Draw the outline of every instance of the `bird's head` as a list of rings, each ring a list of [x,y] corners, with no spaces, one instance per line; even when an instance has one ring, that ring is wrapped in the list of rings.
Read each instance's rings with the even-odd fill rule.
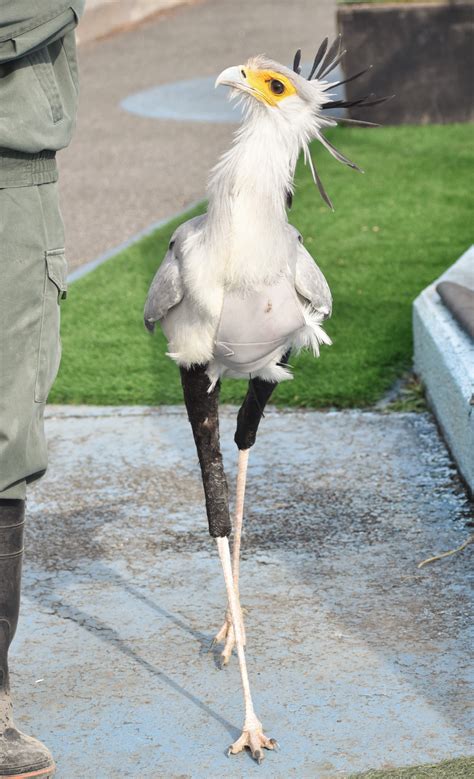
[[[222,85],[232,87],[231,99],[242,97],[247,111],[266,111],[269,115],[273,115],[277,121],[282,115],[290,121],[297,121],[302,115],[308,118],[315,112],[319,110],[325,98],[323,93],[317,82],[310,83],[297,73],[278,63],[262,55],[249,59],[245,64],[228,68],[219,75],[216,81],[216,87]]]
[[[368,95],[352,102],[339,99],[330,93],[335,88],[362,75],[368,68],[342,81],[330,83],[326,79],[345,55],[339,35],[329,48],[327,37],[319,48],[307,78],[301,75],[301,49],[296,52],[292,70],[262,55],[249,59],[245,64],[227,68],[217,78],[215,86],[223,85],[231,88],[230,99],[242,99],[247,114],[253,118],[262,116],[262,112],[274,122],[280,136],[290,138],[299,150],[303,150],[305,158],[311,169],[314,180],[325,202],[332,208],[332,204],[322,185],[309,152],[309,143],[317,138],[336,159],[356,169],[361,170],[331,145],[321,132],[326,128],[335,126],[339,122],[369,126],[374,124],[328,114],[327,109],[348,107],[356,105],[363,107],[374,105],[387,99]]]

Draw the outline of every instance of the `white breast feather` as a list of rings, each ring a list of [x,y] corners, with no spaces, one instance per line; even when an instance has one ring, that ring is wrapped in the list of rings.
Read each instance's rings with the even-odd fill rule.
[[[169,341],[169,355],[179,364],[189,368],[192,364],[209,364],[208,372],[213,386],[221,375],[244,377],[249,374],[235,374],[212,357],[225,290],[258,290],[260,286],[271,284],[295,267],[298,243],[294,229],[288,225],[286,213],[286,193],[291,190],[297,157],[306,137],[285,136],[286,120],[282,115],[280,133],[274,119],[260,113],[254,122],[251,116],[237,133],[234,145],[221,159],[212,173],[209,184],[209,205],[207,217],[183,243],[181,254],[181,270],[185,294],[182,302],[168,313],[162,326]],[[256,374],[266,381],[279,381],[292,378],[291,371],[277,364],[288,348],[309,348],[318,355],[320,343],[331,343],[321,327],[323,317],[308,304],[302,306],[305,325],[295,338],[289,338],[280,355]],[[301,111],[289,97],[286,101],[285,111]]]

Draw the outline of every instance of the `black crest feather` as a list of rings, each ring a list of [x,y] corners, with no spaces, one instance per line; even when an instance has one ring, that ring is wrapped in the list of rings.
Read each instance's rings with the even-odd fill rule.
[[[339,35],[332,44],[323,60],[319,69],[315,76],[316,79],[319,79],[323,77],[330,66],[332,66],[334,59],[340,55],[341,47],[341,36]]]
[[[317,50],[307,81],[323,79],[336,68],[347,51],[342,49],[341,37],[339,34],[328,49],[328,37],[324,39]],[[374,106],[384,102],[394,97],[394,95],[379,98],[372,93],[353,100],[340,99],[329,100],[321,105],[319,109],[326,110],[330,109],[358,107],[362,108]],[[333,205],[322,183],[312,159],[310,149],[306,146],[305,153],[305,159],[311,170],[312,176],[324,201],[333,210]],[[358,171],[363,172],[358,166],[346,157],[333,146],[320,131],[316,137],[328,151],[340,162]],[[374,123],[342,116],[330,116],[331,120],[336,123],[369,127],[376,127],[380,125]],[[324,91],[326,92],[348,83],[360,77],[370,70],[372,65],[353,75],[342,79],[337,82],[328,84]],[[301,49],[297,49],[293,63],[293,69],[297,74],[301,74]],[[287,206],[291,207],[291,193],[287,192]]]
[[[293,63],[293,71],[300,75],[301,71],[301,67],[300,65],[301,59],[301,53],[302,55],[301,49],[298,49],[295,55]]]
[[[308,76],[308,80],[311,80],[326,51],[328,44],[328,38],[326,37],[321,44],[316,55],[310,72]]]

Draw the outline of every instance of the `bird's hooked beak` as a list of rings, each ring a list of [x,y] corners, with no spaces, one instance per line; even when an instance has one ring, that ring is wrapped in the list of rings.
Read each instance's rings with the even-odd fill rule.
[[[252,71],[243,65],[235,65],[231,68],[226,68],[217,78],[213,88],[220,86],[231,87],[252,96],[265,103],[268,102],[265,96],[252,82]]]
[[[241,66],[234,66],[226,69],[220,73],[215,82],[215,88],[221,85],[226,86],[246,92],[254,95],[256,90],[251,87],[247,80],[247,76],[245,68]]]
[[[217,78],[213,88],[220,86],[231,87],[254,97],[264,103],[268,103],[268,100],[258,87],[253,84],[252,71],[241,65],[234,65],[234,67],[225,69]]]

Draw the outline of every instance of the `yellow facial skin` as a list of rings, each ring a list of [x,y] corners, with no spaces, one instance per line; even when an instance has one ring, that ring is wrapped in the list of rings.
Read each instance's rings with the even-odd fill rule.
[[[270,70],[254,70],[244,67],[243,70],[245,72],[246,80],[249,86],[253,91],[255,97],[268,105],[275,107],[280,102],[290,95],[296,94],[296,89],[290,80],[280,73]],[[283,89],[280,93],[281,87],[278,85],[283,85]]]

